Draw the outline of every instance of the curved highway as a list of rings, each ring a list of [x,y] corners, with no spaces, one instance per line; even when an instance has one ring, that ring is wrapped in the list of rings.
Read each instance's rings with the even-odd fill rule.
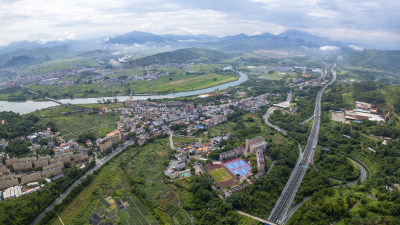
[[[265,122],[268,126],[272,127],[278,131],[279,132],[283,133],[285,136],[287,133],[287,131],[283,129],[282,129],[277,126],[273,124],[269,121],[269,118],[274,111],[280,108],[276,107],[270,107],[264,115],[263,118]]]
[[[321,105],[321,101],[322,95],[326,88],[333,83],[336,79],[336,74],[335,69],[336,65],[334,65],[331,70],[333,77],[331,81],[322,88],[317,94],[314,112],[314,118],[312,128],[303,154],[299,156],[299,159],[292,173],[270,215],[268,218],[268,220],[276,222],[278,224],[282,224],[285,222],[284,220],[294,198],[300,184],[305,174],[308,165],[312,162],[315,152],[315,148],[318,142],[318,138],[320,122]]]
[[[276,104],[268,109],[264,115],[263,118],[265,122],[268,126],[272,127],[277,130],[277,131],[283,133],[285,136],[287,133],[287,131],[273,124],[269,121],[269,118],[274,111],[278,109],[281,110],[284,108],[288,108],[290,107],[290,103],[292,96],[292,91],[288,92],[286,101]]]

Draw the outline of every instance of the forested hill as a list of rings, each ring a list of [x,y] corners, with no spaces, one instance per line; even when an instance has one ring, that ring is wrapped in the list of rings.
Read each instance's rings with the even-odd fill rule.
[[[149,56],[139,59],[131,61],[130,64],[137,66],[145,66],[153,64],[157,64],[180,63],[203,62],[217,62],[227,57],[224,53],[217,51],[209,49],[195,48],[188,48],[184,49],[181,49],[169,52],[161,53]]]
[[[324,95],[324,101],[323,108],[327,110],[339,110],[343,107],[350,109],[354,108],[354,101],[361,101],[375,104],[378,108],[382,114],[387,114],[385,113],[390,112],[400,115],[400,85],[386,85],[378,82],[372,81],[363,81],[365,82],[355,83],[351,85],[347,85],[338,83],[332,86],[332,90],[328,90]]]
[[[400,73],[400,50],[395,50],[391,51],[387,50],[365,50],[361,51],[348,51],[342,55],[343,58],[342,63],[346,65],[357,67],[361,67],[366,68],[380,70],[393,72]]]

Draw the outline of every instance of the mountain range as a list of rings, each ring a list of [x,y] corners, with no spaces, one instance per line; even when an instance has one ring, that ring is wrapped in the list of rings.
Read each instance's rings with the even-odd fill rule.
[[[37,48],[58,47],[61,45],[65,46],[69,46],[73,49],[80,50],[89,50],[105,48],[111,48],[116,45],[123,45],[127,46],[134,45],[143,45],[145,44],[159,46],[167,45],[176,46],[187,46],[185,47],[211,45],[217,49],[222,48],[237,50],[233,45],[242,43],[248,45],[250,44],[245,42],[254,42],[252,48],[257,48],[267,46],[275,46],[276,42],[280,44],[277,47],[291,48],[304,46],[309,47],[318,47],[326,45],[334,45],[340,47],[349,45],[342,42],[332,40],[298,30],[290,30],[283,33],[276,35],[268,33],[264,33],[259,35],[252,35],[240,34],[221,38],[216,36],[206,35],[172,35],[174,34],[160,35],[136,31],[112,37],[103,37],[95,39],[85,40],[71,40],[47,42],[45,43],[24,41],[11,43],[5,46],[0,46],[0,55],[18,50],[29,50]]]
[[[277,35],[266,33],[255,35],[240,34],[231,36],[221,37],[206,35],[172,35],[174,34],[160,35],[136,31],[112,37],[104,37],[87,40],[76,40],[56,41],[44,43],[23,41],[9,44],[9,45],[0,47],[0,67],[4,68],[23,65],[27,65],[61,58],[76,57],[99,57],[112,54],[111,52],[122,55],[142,52],[146,52],[136,56],[143,56],[159,52],[191,47],[206,48],[223,51],[251,51],[265,49],[278,50],[301,51],[317,50],[323,46],[334,46],[338,48],[346,48],[350,44],[332,40],[298,30],[290,30]],[[98,54],[100,50],[103,54]]]

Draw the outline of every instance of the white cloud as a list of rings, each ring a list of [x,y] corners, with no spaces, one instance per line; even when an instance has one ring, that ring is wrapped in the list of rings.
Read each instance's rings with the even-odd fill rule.
[[[347,46],[353,49],[353,50],[360,51],[365,50],[363,48],[356,45],[349,45]]]
[[[329,38],[348,42],[395,48],[400,48],[400,37],[399,14],[400,1],[394,0],[356,0],[352,1],[336,0],[308,0],[298,1],[290,0],[286,1],[274,0],[221,0],[217,1],[209,0],[196,1],[178,0],[110,0],[23,0],[3,1],[0,5],[0,45],[4,45],[13,41],[24,40],[39,40],[46,41],[53,40],[90,38],[97,36],[109,36],[137,30],[158,33],[176,33],[195,34],[204,33],[221,36],[242,33],[253,34],[267,32],[276,34],[285,30],[295,28],[320,34]]]
[[[330,51],[339,50],[340,48],[336,46],[321,46],[319,49],[323,51]]]
[[[378,30],[368,30],[352,29],[340,27],[322,28],[324,27],[315,27],[317,28],[306,29],[307,32],[315,33],[321,36],[328,37],[334,40],[340,40],[338,41],[357,43],[362,44],[367,46],[387,48],[391,48],[400,49],[400,34],[393,31]]]

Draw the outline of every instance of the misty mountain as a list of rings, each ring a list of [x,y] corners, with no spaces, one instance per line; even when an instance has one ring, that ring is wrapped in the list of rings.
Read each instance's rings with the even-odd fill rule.
[[[248,35],[241,33],[241,34],[219,38],[214,36],[204,35],[157,35],[149,33],[136,31],[122,35],[117,36],[109,39],[106,43],[113,44],[129,45],[140,44],[144,44],[149,43],[159,45],[169,45],[177,47],[197,47],[212,48],[222,50],[241,50],[274,49],[297,50],[305,49],[303,47],[312,48],[318,48],[325,45],[346,46],[347,44],[337,41],[335,41],[297,30],[290,30],[278,35],[268,33],[264,33],[259,35]]]
[[[329,45],[341,47],[342,46],[347,46],[348,44],[338,41],[334,41],[328,38],[322,37],[305,32],[297,30],[288,30],[278,35],[278,36],[283,37],[287,37],[291,39],[299,39],[303,40],[307,42],[311,42],[315,44],[322,45]]]
[[[13,66],[17,66],[28,65],[33,63],[37,63],[51,60],[71,57],[76,54],[71,50],[69,45],[57,45],[59,46],[48,47],[44,47],[29,49],[21,49],[17,50],[4,54],[0,55],[0,67],[4,66],[8,67]],[[34,58],[35,60],[29,59]]]
[[[24,55],[20,56],[14,56],[3,66],[7,67],[14,66],[19,66],[23,65],[32,64],[37,62],[40,60],[35,59],[35,58]]]
[[[269,49],[292,50],[304,50],[304,47],[311,48],[319,48],[320,45],[305,41],[301,39],[291,39],[287,37],[282,37],[267,33],[257,35],[251,35],[241,34],[233,36],[225,37],[221,41],[214,43],[208,43],[209,46],[218,50],[227,51],[250,51],[262,49]]]
[[[186,48],[168,52],[165,52],[149,56],[131,61],[129,64],[136,66],[145,66],[153,64],[181,63],[202,62],[217,62],[227,57],[227,55],[221,52],[209,49],[191,48]]]
[[[177,44],[185,42],[202,42],[217,41],[220,39],[216,36],[204,35],[176,35],[172,34],[162,35],[158,35],[150,33],[144,32],[134,31],[129,33],[121,35],[116,36],[107,40],[106,43],[113,44],[122,44],[126,45],[143,44],[147,43],[160,44],[172,44],[176,43]]]
[[[361,68],[367,68],[380,71],[390,71],[394,73],[400,73],[400,50],[365,50],[361,51],[347,50],[340,52],[340,56],[338,62],[344,65]]]
[[[97,52],[95,50],[106,50],[99,55],[104,56],[114,50],[124,52],[124,50],[138,52],[148,50],[152,52],[157,52],[157,49],[163,50],[168,49],[177,49],[194,47],[201,48],[210,48],[222,51],[252,51],[262,49],[291,50],[302,51],[306,49],[319,49],[319,47],[326,45],[332,45],[345,48],[346,44],[341,42],[335,41],[297,30],[290,30],[278,35],[267,33],[256,35],[251,35],[241,34],[220,38],[215,36],[205,35],[172,35],[174,34],[160,35],[136,31],[108,38],[97,38],[85,40],[75,40],[57,41],[44,43],[23,41],[9,44],[9,45],[0,47],[0,66],[4,66],[8,62],[14,57],[25,56],[32,57],[40,61],[46,61],[46,56],[52,59],[67,58],[77,56],[96,56]],[[9,65],[15,65],[11,61]],[[27,62],[32,60],[24,60]]]
[[[159,43],[163,43],[173,40],[155,34],[143,32],[135,31],[128,33],[111,38],[105,42],[115,44],[143,44],[148,42]]]

